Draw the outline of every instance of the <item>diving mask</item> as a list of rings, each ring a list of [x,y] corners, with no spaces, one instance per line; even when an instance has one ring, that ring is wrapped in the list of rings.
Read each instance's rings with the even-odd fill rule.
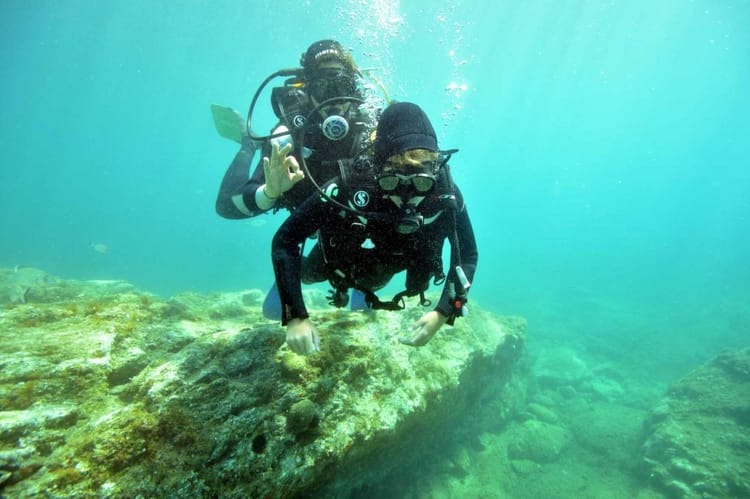
[[[416,173],[406,175],[394,172],[382,175],[378,179],[378,185],[385,191],[390,192],[396,190],[399,185],[411,185],[417,192],[422,194],[431,191],[434,187],[437,179],[432,175],[425,173]]]
[[[436,161],[426,161],[415,167],[399,163],[386,163],[381,174],[377,180],[381,189],[388,192],[393,192],[400,186],[411,186],[418,194],[424,194],[432,191],[437,182],[436,176],[432,173],[436,171]],[[404,173],[406,169],[411,173]]]
[[[323,101],[331,98],[345,96],[353,96],[356,92],[356,87],[355,78],[343,68],[321,68],[316,73],[307,83],[308,94],[318,101]]]

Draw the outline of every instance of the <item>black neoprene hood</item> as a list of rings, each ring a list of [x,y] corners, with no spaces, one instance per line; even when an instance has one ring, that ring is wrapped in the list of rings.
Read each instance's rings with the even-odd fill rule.
[[[391,156],[415,149],[424,149],[435,152],[439,151],[435,131],[425,112],[415,104],[407,102],[399,102],[391,105],[383,112],[377,127],[376,137],[374,145],[376,164],[381,165]]]
[[[306,73],[312,73],[317,65],[320,61],[333,59],[343,61],[344,57],[344,51],[342,45],[338,42],[334,40],[321,40],[313,43],[301,57],[300,62]]]

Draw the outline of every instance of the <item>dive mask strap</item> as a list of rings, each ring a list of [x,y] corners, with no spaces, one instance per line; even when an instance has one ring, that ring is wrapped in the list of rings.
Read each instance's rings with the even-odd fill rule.
[[[455,148],[454,149],[442,150],[438,151],[438,157],[437,159],[434,173],[437,174],[438,171],[449,162],[453,154],[459,152],[459,149]]]

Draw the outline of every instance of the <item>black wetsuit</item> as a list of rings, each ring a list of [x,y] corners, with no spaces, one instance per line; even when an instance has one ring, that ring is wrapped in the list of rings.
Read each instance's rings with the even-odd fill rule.
[[[262,149],[260,159],[250,177],[249,172],[252,159],[250,148],[243,146],[235,156],[223,178],[216,201],[216,210],[219,215],[228,219],[238,219],[254,217],[268,211],[258,207],[255,198],[255,194],[258,188],[265,183],[263,163],[262,156],[271,157],[271,146],[268,142]],[[298,206],[314,192],[315,188],[309,180],[303,179],[286,192],[282,194],[272,209],[286,208],[292,210]],[[317,182],[324,182],[339,175],[339,168],[335,161],[323,161],[314,156],[306,160],[308,168],[312,171]],[[239,208],[232,198],[240,194],[244,207]],[[296,147],[293,154],[301,166],[299,153]]]
[[[399,234],[394,226],[400,212],[390,199],[382,197],[382,191],[371,189],[371,202],[364,210],[380,214],[382,219],[370,219],[364,224],[361,218],[315,195],[307,199],[280,227],[273,240],[272,259],[283,310],[282,324],[293,318],[307,318],[308,314],[303,301],[301,282],[330,280],[335,287],[355,288],[367,291],[374,291],[385,285],[396,273],[406,270],[406,290],[410,296],[427,290],[430,278],[442,274],[442,250],[444,241],[454,236],[454,215],[456,239],[460,249],[461,265],[469,281],[473,280],[478,257],[476,242],[468,214],[456,187],[455,192],[459,208],[452,208],[436,192],[424,200],[418,207],[425,220],[424,227],[411,234]],[[455,269],[450,268],[441,297],[435,309],[448,318],[453,314],[453,283],[456,279]],[[311,254],[303,266],[300,248],[303,242],[317,231],[319,240],[315,255]],[[336,198],[345,204],[355,195],[356,189],[342,189]],[[456,255],[456,248],[452,248],[452,255]]]
[[[290,121],[299,122],[294,120],[282,120],[278,125],[283,125],[292,130],[295,146],[292,153],[302,167],[301,150],[301,134],[305,133],[304,147],[312,152],[306,160],[306,164],[317,183],[322,184],[340,175],[339,160],[351,160],[368,146],[371,132],[375,125],[357,110],[357,106],[347,102],[342,107],[328,106],[314,118],[320,122],[329,114],[342,114],[347,117],[351,128],[347,137],[337,141],[328,140],[321,133],[319,124],[301,125],[296,128]],[[238,219],[254,217],[266,211],[258,206],[255,200],[255,194],[258,188],[265,183],[263,156],[271,157],[271,143],[266,141],[261,150],[261,155],[251,176],[249,173],[253,156],[249,142],[244,143],[228,168],[222,180],[216,202],[216,211],[220,216],[230,219]],[[307,177],[296,184],[288,191],[282,194],[271,209],[277,210],[281,208],[293,210],[311,195],[316,190]],[[313,104],[306,101],[306,109],[298,111],[303,117],[313,110]],[[360,99],[360,94],[354,97]]]

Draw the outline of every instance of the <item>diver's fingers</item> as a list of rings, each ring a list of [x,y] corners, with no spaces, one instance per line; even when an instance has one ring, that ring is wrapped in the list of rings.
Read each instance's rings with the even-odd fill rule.
[[[269,175],[269,169],[270,161],[268,157],[264,156],[262,159],[264,174],[264,175],[267,179]]]
[[[403,344],[411,346],[419,346],[422,334],[424,330],[424,324],[422,324],[418,321],[411,327],[409,331],[411,335],[409,339],[402,338],[398,340]]]
[[[296,339],[291,339],[293,340],[288,340],[287,343],[290,349],[294,352],[301,355],[306,353],[306,350],[304,342],[301,342]]]
[[[293,185],[305,178],[304,172],[298,171],[291,174],[290,174],[289,178]]]
[[[412,336],[419,334],[423,331],[427,324],[423,317],[421,317],[421,318],[415,321],[412,325],[410,329],[410,333],[412,333]]]
[[[311,351],[316,352],[320,351],[320,339],[315,329],[313,328],[311,332],[312,336],[313,350]]]
[[[277,146],[278,152],[281,156],[287,156],[291,151],[294,145],[290,142],[286,144],[280,149],[278,149],[278,144],[274,144]]]
[[[300,167],[298,162],[296,158],[293,156],[287,156],[285,159],[284,163],[290,173],[295,173],[300,171]]]
[[[311,328],[304,336],[304,340],[303,351],[305,355],[317,352],[320,350],[319,345],[320,345],[320,341],[315,328]]]
[[[314,346],[312,342],[311,338],[307,337],[304,342],[303,352],[306,356],[314,351]]]
[[[294,184],[305,178],[305,173],[301,170],[297,160],[292,156],[286,157],[285,163],[289,180]]]

